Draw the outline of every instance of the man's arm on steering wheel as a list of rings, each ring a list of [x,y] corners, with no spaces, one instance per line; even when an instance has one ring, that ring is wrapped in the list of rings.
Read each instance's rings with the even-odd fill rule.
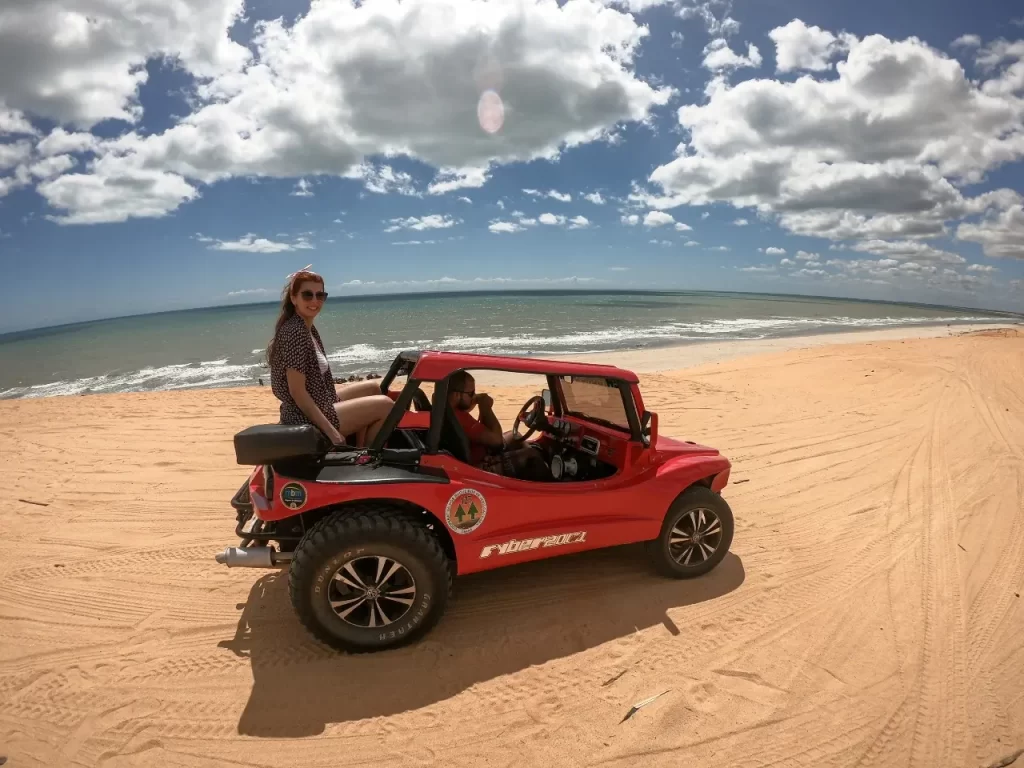
[[[486,428],[479,433],[479,442],[488,447],[502,447],[504,443],[504,435],[499,422],[493,412],[493,400],[487,394],[477,394],[474,399],[480,413],[480,422]]]

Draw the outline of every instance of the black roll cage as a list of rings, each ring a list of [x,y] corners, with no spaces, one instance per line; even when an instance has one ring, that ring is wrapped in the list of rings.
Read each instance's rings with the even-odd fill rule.
[[[387,394],[393,381],[399,376],[404,375],[409,377],[388,415],[367,450],[372,453],[380,453],[393,433],[423,382],[410,376],[423,353],[412,350],[399,353],[380,382],[381,394]],[[435,387],[430,415],[430,420],[425,453],[438,454],[448,392],[450,374],[442,379],[431,382]],[[630,440],[642,443],[642,428],[629,382],[619,379],[604,378],[620,392],[629,427]],[[555,417],[563,416],[564,393],[561,386],[561,378],[574,374],[551,372],[544,374],[551,394]],[[470,370],[494,370],[516,373],[515,369],[490,366],[481,366]]]

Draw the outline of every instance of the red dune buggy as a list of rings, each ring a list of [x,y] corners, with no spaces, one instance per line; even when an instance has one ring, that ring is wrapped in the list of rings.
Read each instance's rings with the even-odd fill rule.
[[[398,647],[423,635],[443,616],[454,576],[603,547],[645,542],[655,568],[668,577],[684,578],[706,574],[725,557],[733,539],[733,515],[721,492],[729,480],[730,461],[713,448],[659,436],[657,415],[645,409],[635,374],[615,367],[514,357],[414,351],[399,354],[379,385],[396,403],[371,445],[364,448],[333,447],[316,427],[273,424],[250,427],[233,437],[237,463],[255,467],[233,499],[241,545],[225,549],[215,560],[228,566],[289,567],[290,599],[301,622],[317,638],[338,649],[355,653]],[[470,464],[470,445],[448,399],[451,374],[460,372],[501,371],[535,375],[547,386],[523,405],[511,429],[512,438],[538,452],[550,471],[550,479],[526,480],[495,474]],[[405,385],[391,388],[401,376]]]

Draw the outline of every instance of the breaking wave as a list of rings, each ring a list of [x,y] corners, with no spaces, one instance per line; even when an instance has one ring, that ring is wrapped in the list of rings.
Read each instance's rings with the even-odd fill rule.
[[[110,374],[24,387],[15,387],[0,392],[0,399],[25,398],[103,393],[152,391],[249,385],[256,382],[260,364],[229,365],[227,359],[195,364],[176,364],[157,367],[148,367],[134,372],[119,374]]]
[[[843,317],[821,318],[779,317],[760,319],[739,318],[697,322],[672,322],[641,328],[620,327],[555,335],[528,334],[493,336],[450,336],[435,340],[420,340],[384,347],[360,344],[334,351],[328,355],[334,370],[337,364],[362,366],[387,364],[401,351],[416,348],[429,348],[433,350],[516,355],[575,354],[600,353],[635,347],[715,340],[753,340],[843,329],[857,330],[916,325],[939,325],[949,323],[992,322],[992,317],[906,318],[855,318]]]
[[[899,326],[953,324],[994,322],[992,317],[903,317],[857,318],[839,316],[822,318],[785,317],[720,319],[697,322],[669,322],[640,328],[625,326],[544,336],[542,332],[488,336],[446,336],[434,339],[413,339],[383,346],[361,343],[333,350],[328,355],[334,375],[339,378],[374,371],[381,374],[399,351],[417,348],[516,355],[539,355],[593,354],[631,348],[716,340],[750,340],[842,330],[875,329]],[[269,386],[269,372],[258,349],[242,356],[244,363],[225,358],[197,363],[174,364],[31,386],[15,387],[0,392],[0,399],[26,398],[97,393],[152,391],[254,385],[261,376]]]

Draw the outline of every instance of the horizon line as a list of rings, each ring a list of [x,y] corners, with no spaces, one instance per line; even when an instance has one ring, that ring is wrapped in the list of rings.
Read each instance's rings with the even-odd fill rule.
[[[329,297],[328,302],[334,303],[364,300],[395,300],[421,298],[425,299],[459,295],[527,295],[534,294],[627,295],[683,295],[688,294],[779,297],[842,301],[869,304],[879,304],[974,312],[1024,319],[1024,314],[1007,310],[989,309],[923,302],[857,298],[833,295],[697,289],[531,288],[481,289],[394,292],[369,294],[346,294]],[[39,326],[32,326],[9,331],[0,332],[0,343],[8,341],[8,337],[47,331],[54,331],[97,323],[198,311],[240,309],[249,307],[277,305],[280,299],[203,305],[150,312],[140,312]]]

